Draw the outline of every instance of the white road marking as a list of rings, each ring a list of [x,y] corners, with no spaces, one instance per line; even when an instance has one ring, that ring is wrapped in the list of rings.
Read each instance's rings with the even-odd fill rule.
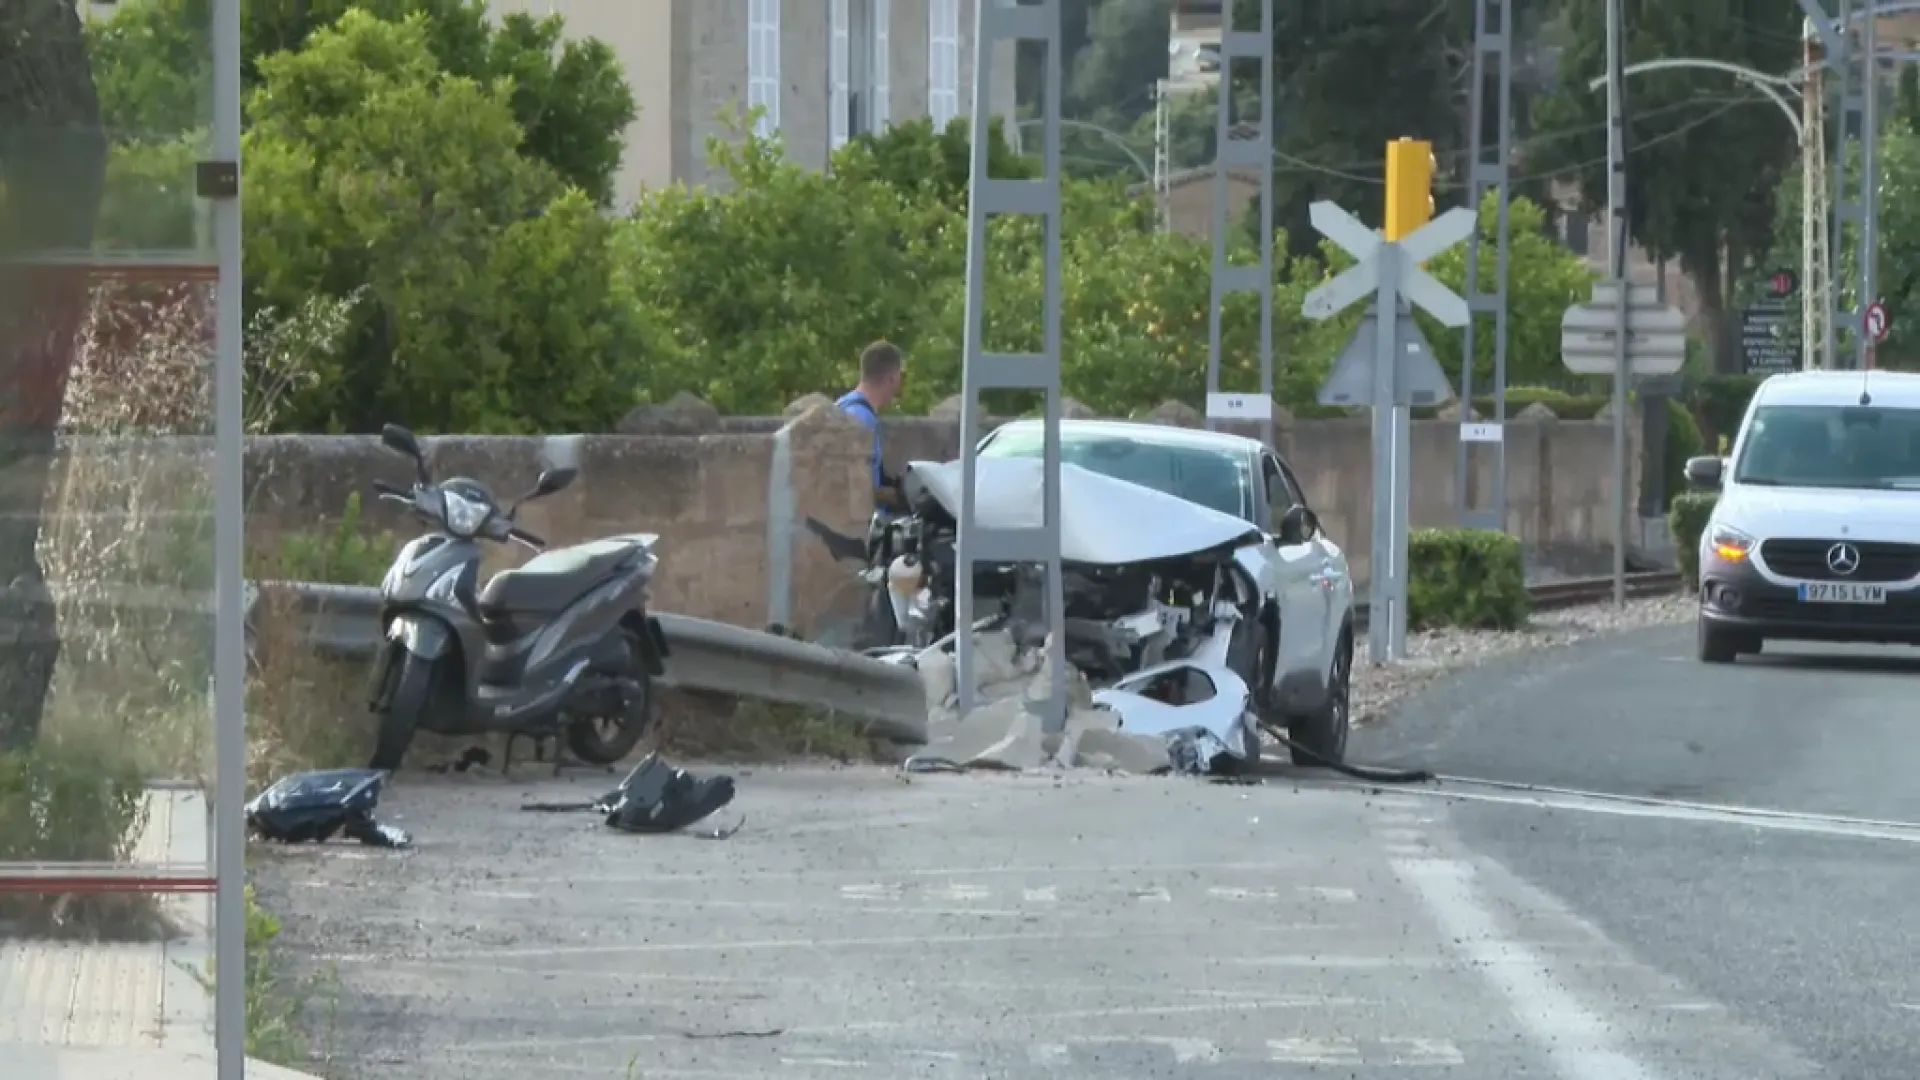
[[[1049,904],[1058,902],[1057,888],[1052,886],[1024,889],[1022,896],[1024,902],[1031,903],[1044,903]]]
[[[1389,1052],[1393,1064],[1407,1066],[1432,1066],[1464,1064],[1464,1056],[1455,1044],[1449,1040],[1441,1039],[1383,1037],[1380,1041]]]
[[[1385,841],[1403,844],[1418,844],[1424,842],[1426,838],[1424,831],[1417,828],[1403,827],[1385,827],[1375,830],[1375,835]]]
[[[1211,898],[1238,901],[1278,901],[1281,892],[1274,888],[1258,888],[1215,886],[1207,888],[1207,893]]]
[[[1337,903],[1357,903],[1358,895],[1355,890],[1348,888],[1317,886],[1302,886],[1300,890],[1318,901]]]
[[[839,891],[843,899],[854,900],[885,900],[898,899],[902,893],[902,888],[899,884],[883,883],[844,884]]]
[[[1052,1043],[1040,1043],[1029,1046],[1029,1056],[1032,1062],[1037,1065],[1057,1064],[1070,1058],[1070,1049],[1066,1044]]]
[[[1413,890],[1446,935],[1506,1002],[1512,1014],[1550,1061],[1562,1080],[1653,1080],[1656,1075],[1614,1045],[1606,1020],[1585,1007],[1559,979],[1549,965],[1524,946],[1506,938],[1497,921],[1477,893],[1472,866],[1454,859],[1394,860],[1394,873]]]
[[[950,883],[940,888],[930,890],[929,895],[937,899],[963,903],[981,900],[991,897],[991,890],[975,885],[964,883]]]
[[[1270,1061],[1279,1063],[1321,1065],[1358,1065],[1362,1060],[1355,1040],[1340,1038],[1324,1039],[1290,1038],[1267,1040]]]
[[[1171,902],[1171,895],[1165,887],[1154,887],[1152,888],[1132,890],[1134,898],[1142,902],[1155,902],[1164,903]]]

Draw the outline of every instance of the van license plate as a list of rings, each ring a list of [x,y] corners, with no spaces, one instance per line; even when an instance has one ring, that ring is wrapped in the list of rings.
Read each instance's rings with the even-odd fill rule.
[[[1799,585],[1799,598],[1802,602],[1819,603],[1871,604],[1885,604],[1886,593],[1885,586],[1843,582],[1804,582]]]

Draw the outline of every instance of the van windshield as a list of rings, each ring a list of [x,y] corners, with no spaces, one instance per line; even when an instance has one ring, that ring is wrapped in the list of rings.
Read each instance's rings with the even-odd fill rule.
[[[1754,414],[1742,444],[1734,474],[1735,484],[1863,489],[1920,489],[1920,409],[1825,405],[1762,406]]]

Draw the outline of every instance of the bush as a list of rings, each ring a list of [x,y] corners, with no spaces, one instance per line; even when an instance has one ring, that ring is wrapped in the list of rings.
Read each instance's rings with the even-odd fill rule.
[[[359,492],[349,494],[339,522],[334,528],[313,533],[296,533],[285,536],[272,554],[279,558],[271,566],[260,560],[250,570],[249,577],[356,585],[377,585],[390,567],[398,543],[391,532],[383,531],[371,536],[362,535],[362,504]]]
[[[1730,440],[1736,433],[1752,398],[1764,377],[1737,373],[1704,377],[1693,387],[1691,403],[1698,418],[1703,437],[1717,447],[1722,439]]]
[[[1665,482],[1663,488],[1665,500],[1662,510],[1668,510],[1677,498],[1687,490],[1685,466],[1688,459],[1706,453],[1703,436],[1690,410],[1676,399],[1667,399],[1668,421],[1662,464]]]
[[[1423,628],[1450,626],[1512,630],[1524,625],[1529,609],[1521,545],[1517,538],[1498,531],[1463,529],[1415,529],[1409,540],[1409,625]]]
[[[46,738],[29,749],[0,753],[0,863],[126,862],[145,825],[145,777],[133,759],[105,740]],[[19,920],[32,932],[121,937],[136,936],[160,927],[149,896],[68,897],[28,895],[0,898],[0,920]]]
[[[1610,399],[1602,395],[1579,394],[1551,387],[1521,386],[1509,386],[1506,392],[1506,414],[1511,417],[1532,404],[1539,403],[1552,410],[1557,418],[1564,420],[1592,420]],[[1475,397],[1474,408],[1482,415],[1491,416],[1494,410],[1494,398],[1490,395]]]
[[[1717,501],[1717,494],[1709,492],[1686,492],[1676,496],[1672,501],[1668,515],[1669,531],[1676,549],[1676,555],[1684,589],[1693,590],[1698,588],[1698,557],[1700,540]]]

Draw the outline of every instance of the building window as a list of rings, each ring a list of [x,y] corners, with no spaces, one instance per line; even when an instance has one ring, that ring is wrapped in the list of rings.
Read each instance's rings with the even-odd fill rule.
[[[762,137],[770,137],[778,132],[780,124],[780,92],[781,0],[749,0],[748,39],[748,104],[750,108],[764,110],[756,123],[756,133]]]
[[[929,0],[928,113],[936,129],[943,129],[960,114],[960,0]]]
[[[889,52],[889,0],[830,0],[830,141],[836,149],[853,136],[878,132],[890,123]]]
[[[849,7],[852,0],[830,0],[829,99],[829,152],[840,149],[850,138],[851,81],[849,67],[851,32],[849,21]]]

